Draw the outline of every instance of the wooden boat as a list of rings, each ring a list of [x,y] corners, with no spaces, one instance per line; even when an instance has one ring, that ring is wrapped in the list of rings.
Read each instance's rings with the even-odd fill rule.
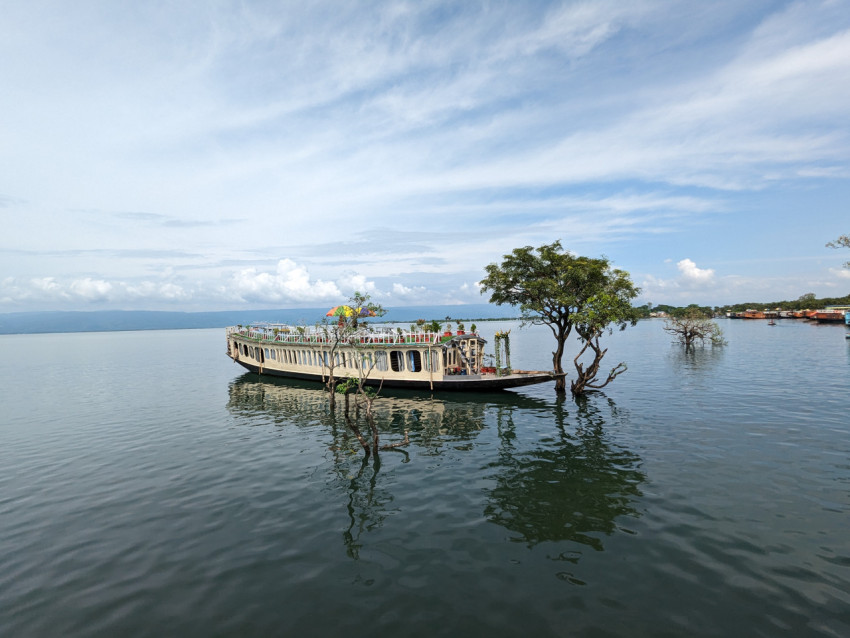
[[[766,317],[765,313],[761,311],[753,310],[747,310],[740,314],[741,318],[748,319],[765,319]]]
[[[295,328],[280,324],[263,324],[226,328],[227,355],[249,371],[260,374],[322,382],[326,382],[331,374],[338,380],[363,376],[366,385],[390,388],[405,388],[435,391],[495,391],[552,381],[558,376],[553,372],[511,370],[509,361],[502,368],[484,366],[484,339],[476,334],[441,334],[413,331],[408,332],[364,327],[342,339],[331,327]]]
[[[846,313],[842,310],[820,310],[815,313],[813,318],[820,323],[837,323],[844,322]]]

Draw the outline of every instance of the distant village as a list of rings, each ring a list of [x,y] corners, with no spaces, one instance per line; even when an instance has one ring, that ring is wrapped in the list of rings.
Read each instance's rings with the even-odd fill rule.
[[[686,307],[663,305],[652,306],[648,304],[641,308],[644,312],[644,316],[664,318],[681,314],[694,310],[707,317],[725,317],[731,319],[762,319],[766,320],[787,319],[801,319],[820,322],[850,322],[850,295],[843,297],[817,299],[814,294],[809,293],[795,300],[766,303],[750,303],[714,307],[692,304]]]

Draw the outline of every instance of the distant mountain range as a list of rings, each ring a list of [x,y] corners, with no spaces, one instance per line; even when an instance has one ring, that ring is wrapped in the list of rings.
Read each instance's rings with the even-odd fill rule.
[[[17,334],[151,330],[222,328],[227,326],[255,322],[271,322],[312,325],[324,318],[328,308],[300,308],[294,309],[203,312],[127,311],[79,311],[27,312],[0,314],[0,334]],[[382,321],[394,323],[412,323],[419,319],[444,321],[447,316],[453,319],[470,320],[508,318],[517,317],[520,312],[508,306],[502,307],[485,304],[447,306],[424,306],[389,308]]]

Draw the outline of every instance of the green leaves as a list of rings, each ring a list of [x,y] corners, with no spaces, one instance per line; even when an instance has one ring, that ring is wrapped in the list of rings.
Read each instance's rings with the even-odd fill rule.
[[[498,305],[507,304],[519,306],[525,319],[531,323],[566,324],[568,333],[572,325],[584,325],[596,330],[614,322],[619,324],[634,323],[637,317],[630,304],[639,292],[625,271],[611,268],[608,259],[576,256],[562,249],[560,241],[534,248],[529,246],[515,249],[499,264],[491,264],[486,267],[487,276],[481,281],[482,295],[486,290],[491,293],[490,302]]]
[[[549,325],[559,344],[553,355],[554,372],[562,373],[562,359],[564,342],[575,327],[583,343],[597,338],[606,330],[611,331],[615,325],[621,329],[636,323],[640,312],[630,304],[640,291],[632,282],[628,273],[611,267],[608,259],[577,256],[563,249],[559,240],[536,248],[529,246],[515,249],[504,257],[501,264],[489,264],[485,269],[487,276],[480,282],[482,295],[485,291],[490,292],[490,302],[498,305],[507,304],[518,306],[521,310],[524,323]],[[595,370],[605,351],[598,349],[596,353]],[[563,378],[559,380],[555,387],[560,392],[564,387]]]

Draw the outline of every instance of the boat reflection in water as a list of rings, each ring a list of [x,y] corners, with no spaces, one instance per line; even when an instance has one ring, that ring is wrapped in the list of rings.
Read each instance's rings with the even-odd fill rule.
[[[604,537],[624,530],[624,518],[640,516],[634,504],[641,496],[639,485],[646,480],[639,457],[613,443],[605,430],[624,419],[613,402],[601,396],[591,401],[547,400],[510,393],[441,396],[438,400],[407,391],[382,392],[375,404],[375,420],[383,442],[399,441],[408,430],[410,445],[366,459],[359,452],[359,444],[347,428],[339,407],[336,415],[330,411],[326,392],[308,383],[245,374],[231,383],[228,409],[241,425],[271,424],[278,427],[325,428],[321,436],[330,436],[331,470],[326,477],[330,490],[341,494],[347,504],[348,524],[342,535],[347,554],[357,560],[370,534],[385,535],[389,519],[399,526],[405,517],[424,516],[416,522],[421,535],[438,523],[415,509],[423,506],[416,498],[443,503],[454,518],[472,517],[478,535],[485,535],[487,525],[496,524],[510,532],[509,540],[531,546],[552,541],[568,543],[551,559],[576,563],[585,549],[603,550]],[[428,485],[410,485],[400,461],[433,464]],[[448,475],[457,479],[459,471],[469,484],[481,484],[480,498],[468,503],[463,487],[448,484]],[[563,577],[568,581],[574,577],[566,570]],[[449,520],[445,524],[468,525]],[[429,533],[440,533],[436,526]]]
[[[483,428],[488,399],[505,400],[519,395],[485,394],[465,395],[463,400],[436,399],[416,392],[399,390],[383,390],[374,405],[374,418],[383,442],[384,437],[403,436],[406,429],[411,435],[411,445],[431,450],[448,442],[469,441]],[[359,450],[359,445],[346,427],[340,402],[335,413],[330,410],[327,391],[307,381],[279,379],[247,373],[231,383],[228,408],[233,415],[248,418],[253,426],[258,419],[278,425],[295,425],[299,427],[327,426],[334,437],[334,447]],[[523,397],[526,403],[537,401]]]

